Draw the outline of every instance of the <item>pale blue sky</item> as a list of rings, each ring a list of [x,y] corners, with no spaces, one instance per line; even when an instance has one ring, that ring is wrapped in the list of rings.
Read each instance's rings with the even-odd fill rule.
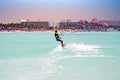
[[[66,19],[70,19],[75,21],[83,19],[86,20],[91,20],[93,18],[97,18],[101,20],[120,20],[120,0],[0,0],[0,24],[1,22],[6,23],[13,22],[17,22],[21,19],[38,20],[36,19],[44,20],[48,20],[57,21]]]

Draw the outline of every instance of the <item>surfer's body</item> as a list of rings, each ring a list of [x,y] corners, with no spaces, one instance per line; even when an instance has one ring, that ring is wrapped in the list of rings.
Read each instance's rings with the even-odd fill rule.
[[[57,32],[59,31],[55,31],[55,34],[54,34],[57,42],[58,40],[60,42],[62,47],[64,46],[63,40],[61,38],[59,33]]]

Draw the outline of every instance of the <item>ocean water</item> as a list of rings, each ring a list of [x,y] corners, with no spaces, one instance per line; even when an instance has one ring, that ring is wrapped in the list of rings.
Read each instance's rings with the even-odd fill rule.
[[[118,32],[75,32],[77,33],[64,32],[64,34],[62,37],[64,41],[65,45],[62,49],[60,43],[55,40],[54,36],[54,32],[0,32],[0,80],[120,80],[120,33]]]

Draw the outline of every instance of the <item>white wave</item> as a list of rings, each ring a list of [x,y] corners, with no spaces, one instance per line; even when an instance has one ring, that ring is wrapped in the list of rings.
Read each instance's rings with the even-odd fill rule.
[[[104,55],[103,55],[100,50],[100,46],[96,45],[91,45],[79,44],[73,43],[69,43],[67,44],[63,47],[60,46],[60,45],[53,49],[52,53],[56,53],[61,52],[60,54],[51,54],[54,56],[58,56],[56,60],[55,58],[55,61],[64,59],[76,57],[81,58],[81,57],[84,58],[89,58],[87,57],[91,58],[102,57],[108,57]]]
[[[104,55],[99,54],[101,55],[97,54],[87,55],[89,54],[81,55],[79,54],[71,57],[79,57],[88,58],[92,58],[101,57],[105,57],[105,55]]]
[[[68,49],[78,51],[92,51],[97,49],[100,48],[99,46],[95,45],[91,45],[79,44],[74,43],[70,43],[66,45],[65,48]]]
[[[60,45],[53,49],[54,50],[50,53],[56,53],[64,51],[65,49],[69,51],[95,51],[99,49],[100,47],[97,45],[91,45],[79,44],[73,43],[69,43],[67,44],[63,47],[60,46],[62,45]]]
[[[54,53],[63,51],[63,49],[61,45],[57,46],[56,48],[54,48],[52,53]]]
[[[90,58],[103,57],[101,58],[106,57],[108,56],[103,55],[100,50],[100,46],[96,45],[91,45],[79,44],[73,43],[69,43],[67,44],[63,47],[60,46],[60,45],[53,49],[52,53],[56,53],[61,52],[60,54],[52,54],[52,56],[56,56],[58,58],[55,59],[54,57],[54,61],[63,60],[61,59],[75,58],[73,57],[82,58],[80,57],[85,58]]]

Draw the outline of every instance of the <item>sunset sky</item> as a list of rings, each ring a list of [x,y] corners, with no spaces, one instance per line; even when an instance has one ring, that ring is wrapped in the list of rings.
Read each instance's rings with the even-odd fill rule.
[[[0,23],[4,23],[19,22],[19,20],[23,19],[28,20],[26,19],[33,20],[43,20],[54,21],[58,21],[62,20],[71,19],[72,21],[85,20],[91,20],[93,18],[98,18],[100,20],[120,20],[120,0],[0,0]]]

